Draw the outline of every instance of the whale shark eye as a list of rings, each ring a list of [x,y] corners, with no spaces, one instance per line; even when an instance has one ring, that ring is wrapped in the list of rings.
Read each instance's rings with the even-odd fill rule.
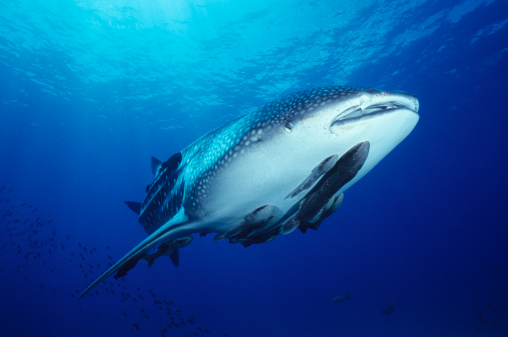
[[[286,123],[284,128],[287,133],[291,133],[293,131],[294,125],[289,121]]]

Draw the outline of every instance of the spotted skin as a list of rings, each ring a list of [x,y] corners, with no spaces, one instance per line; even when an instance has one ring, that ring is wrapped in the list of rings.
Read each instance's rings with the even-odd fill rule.
[[[306,116],[335,103],[339,100],[346,100],[350,97],[355,96],[360,92],[371,89],[360,87],[324,87],[302,91],[272,102],[252,113],[241,117],[236,120],[205,135],[182,151],[185,168],[180,180],[186,182],[184,206],[190,219],[195,219],[206,215],[206,210],[203,209],[204,201],[208,196],[209,183],[223,170],[227,170],[229,164],[258,146],[264,142],[268,142],[281,128],[290,133],[295,125]]]
[[[177,185],[177,180],[179,173],[179,166],[182,160],[182,154],[177,153],[161,165],[152,183],[147,188],[147,194],[143,202],[140,207],[139,221],[148,234],[152,234],[155,230],[159,228],[172,218],[182,206],[183,192],[184,182],[179,180]]]

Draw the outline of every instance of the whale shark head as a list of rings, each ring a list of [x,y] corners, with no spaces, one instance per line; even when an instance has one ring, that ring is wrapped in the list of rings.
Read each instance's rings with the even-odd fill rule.
[[[383,138],[388,144],[399,139],[399,142],[409,134],[418,121],[419,102],[415,96],[400,92],[389,92],[372,89],[348,87],[332,87],[305,91],[296,95],[298,102],[296,107],[281,118],[285,122],[284,129],[287,134],[294,138],[305,138],[309,136],[325,138],[316,138],[315,141],[344,142],[346,137],[353,137],[375,138],[376,134],[381,133],[378,138]]]
[[[297,107],[283,117],[283,132],[278,133],[288,138],[292,150],[301,149],[294,154],[310,161],[314,152],[317,161],[325,154],[344,153],[356,144],[366,141],[370,142],[370,149],[369,156],[359,175],[348,185],[351,185],[369,171],[411,132],[419,120],[419,101],[415,96],[400,92],[391,92],[365,88],[343,87],[316,88],[296,95]],[[303,152],[307,153],[304,157]]]

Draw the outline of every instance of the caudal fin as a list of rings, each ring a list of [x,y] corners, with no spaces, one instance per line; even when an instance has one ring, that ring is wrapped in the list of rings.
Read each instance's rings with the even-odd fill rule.
[[[180,237],[189,235],[193,232],[182,225],[187,222],[187,215],[186,217],[183,207],[173,218],[149,236],[123,257],[84,290],[77,299],[78,300],[100,283],[117,271],[123,267],[127,267],[136,262],[146,254],[149,249],[160,243],[173,240]],[[131,268],[123,268],[127,270]]]

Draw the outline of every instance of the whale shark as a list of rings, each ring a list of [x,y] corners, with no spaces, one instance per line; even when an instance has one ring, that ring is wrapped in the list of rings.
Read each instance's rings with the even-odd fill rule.
[[[178,266],[178,249],[190,243],[193,234],[215,233],[215,241],[226,240],[246,246],[269,242],[298,228],[304,233],[309,229],[318,229],[322,222],[339,208],[344,196],[344,192],[373,168],[392,150],[411,133],[419,119],[419,100],[409,93],[357,87],[331,86],[300,91],[269,103],[260,108],[206,134],[164,162],[152,156],[151,165],[155,180],[146,187],[146,196],[142,202],[125,202],[138,216],[138,220],[148,234],[146,238],[101,275],[82,292],[78,299],[113,274],[117,277],[123,276],[141,260],[147,260],[150,266],[160,256],[170,256],[173,262]],[[151,249],[158,250],[150,255]]]

